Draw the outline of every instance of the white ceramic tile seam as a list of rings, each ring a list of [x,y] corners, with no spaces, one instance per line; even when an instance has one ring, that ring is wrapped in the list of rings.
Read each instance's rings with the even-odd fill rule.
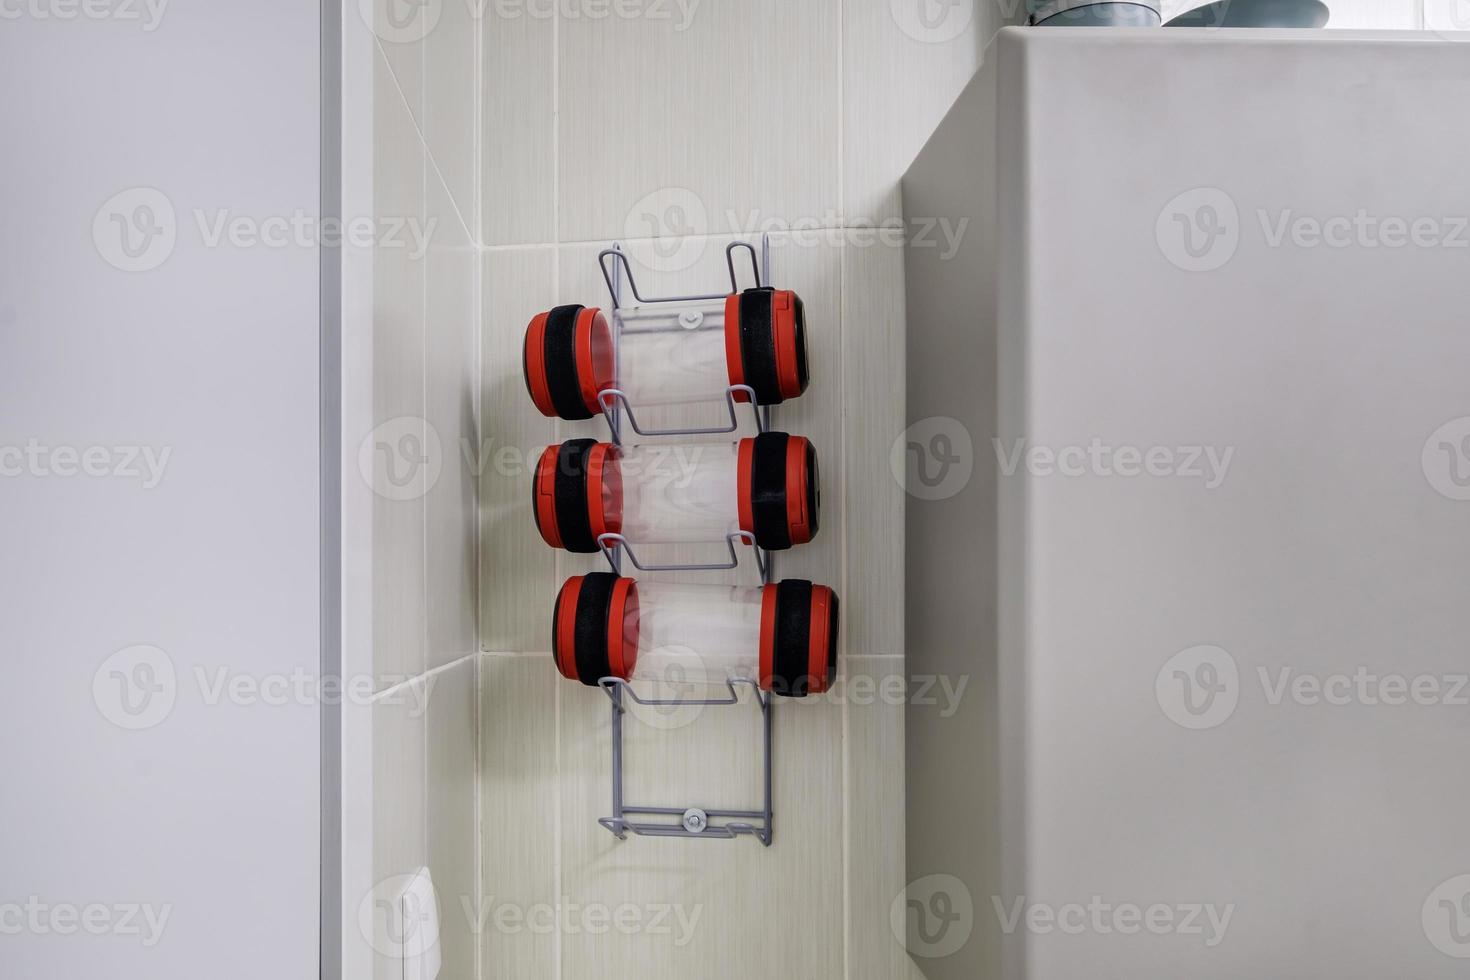
[[[472,183],[471,195],[475,232],[469,239],[478,245],[484,241],[483,200],[483,183],[480,174],[483,157],[484,69],[485,58],[484,45],[484,30],[482,25],[477,25],[472,42],[474,70],[472,103],[473,121],[472,158],[475,178]],[[478,424],[479,416],[478,397],[476,398],[475,417]],[[477,360],[476,379],[478,389],[480,360]]]
[[[472,141],[475,178],[472,182],[472,196],[475,231],[469,238],[478,253],[484,236],[483,207],[483,182],[480,177],[484,138],[484,29],[477,25],[473,40],[474,82],[472,100],[474,136]],[[475,322],[471,394],[471,406],[475,446],[484,445],[483,411],[484,357],[485,263],[476,254],[473,273]],[[484,573],[484,513],[480,503],[480,479],[474,479],[474,530],[476,579],[474,600],[475,648],[481,650],[480,638],[484,635],[480,594]],[[479,826],[481,818],[481,787],[480,730],[482,695],[480,688],[481,663],[476,658],[476,699],[474,733],[476,749],[475,797],[476,847],[476,867],[480,866],[479,856],[483,840]],[[482,976],[482,942],[475,941],[475,978]],[[476,878],[476,900],[481,899],[484,876],[482,872]]]
[[[474,801],[473,807],[474,843],[473,866],[477,871],[474,877],[473,894],[477,909],[483,908],[485,875],[483,835],[483,767],[481,730],[483,706],[483,662],[476,656],[474,675],[475,696],[472,728],[475,748]],[[479,934],[474,934],[474,980],[483,976],[484,943],[480,941]]]
[[[850,725],[850,707],[848,697],[843,697],[841,704],[841,762],[842,766],[841,799],[842,829],[842,894],[843,906],[842,923],[843,931],[842,954],[843,965],[842,976],[850,980],[852,976],[853,917],[852,898],[852,865],[853,859],[852,836],[852,813],[853,777]],[[844,664],[841,668],[841,675],[850,676],[851,664]],[[845,581],[846,568],[844,563],[843,572]]]
[[[728,244],[733,241],[748,241],[763,233],[756,229],[662,238],[620,236],[613,238],[504,244],[473,244],[479,252],[509,252],[553,249],[565,246],[569,248],[608,245],[614,241],[623,245],[634,245],[672,242],[703,242],[708,245]],[[851,224],[843,222],[837,224],[805,225],[795,230],[778,230],[769,232],[774,244],[789,240],[795,235],[805,236],[835,232],[844,233],[854,232],[873,233],[882,228],[876,223]],[[843,241],[844,247],[850,243]]]
[[[844,698],[841,709],[842,772],[841,801],[842,822],[843,976],[850,978],[852,974],[851,952],[852,944],[852,832],[851,798],[852,794],[851,746],[848,699]],[[847,200],[845,177],[846,56],[845,29],[848,0],[840,0],[837,7],[835,160],[837,172],[837,199],[842,221],[846,224]],[[839,518],[839,596],[847,596],[849,575],[847,555],[847,507],[844,502]],[[841,352],[845,337],[846,260],[839,253],[838,282],[839,366],[846,362]],[[843,446],[839,446],[839,471],[842,475],[842,489],[845,498],[847,486]],[[839,368],[840,404],[845,417],[846,395],[843,371]],[[839,434],[844,426],[839,422]]]
[[[842,736],[843,770],[842,803],[844,847],[843,887],[844,919],[844,976],[851,977],[852,915],[851,863],[852,817],[851,813],[852,779],[850,726],[850,699],[844,697],[842,705]],[[844,503],[839,516],[839,558],[841,596],[849,595],[850,568],[848,558],[848,527],[850,507]],[[838,324],[846,323],[846,261],[839,259],[839,299]],[[846,438],[841,438],[838,450],[843,497],[846,501],[847,487],[846,459],[848,448]],[[839,370],[840,405],[847,406],[847,395],[844,371]],[[846,362],[841,350],[847,341],[847,329],[839,329],[839,365]],[[839,153],[839,168],[843,154]]]
[[[553,901],[560,904],[564,889],[563,873],[562,778],[562,725],[563,685],[556,683],[554,701],[555,730],[553,764],[554,771],[553,790],[553,880],[554,884]],[[558,922],[553,949],[554,980],[563,980],[563,930]]]
[[[452,662],[428,670],[416,676],[374,693],[369,699],[369,703],[376,703],[395,693],[400,692],[414,685],[421,685],[430,678],[451,670],[464,663],[481,655],[477,652],[463,656]]]
[[[558,243],[552,242],[534,243],[494,244],[477,244],[477,249],[482,253],[501,253],[522,251],[553,250],[558,248]]]
[[[420,359],[419,414],[425,426],[429,425],[428,403],[430,327],[428,320],[428,292],[429,286],[428,255],[424,256],[425,269],[420,278],[420,322],[423,332],[423,346]],[[429,561],[430,539],[428,498],[426,493],[420,515],[423,524],[421,538],[423,576],[422,585],[422,607],[424,611],[422,644],[427,668],[432,643],[430,620],[432,616],[429,595]],[[424,735],[421,747],[420,805],[422,810],[421,823],[424,829],[424,859],[428,860],[429,810],[429,725],[427,716],[424,720]],[[409,120],[414,129],[426,161],[432,161],[432,154],[418,117],[410,107]],[[426,221],[430,207],[427,166],[420,166],[422,219]],[[426,703],[430,695],[429,674],[427,670],[419,677],[423,681],[421,695]],[[421,55],[419,92],[426,92],[427,69]],[[407,105],[407,97],[390,71],[390,75],[399,91],[400,97]],[[453,198],[449,195],[452,207]]]
[[[842,779],[841,783],[843,939],[842,943],[843,977],[851,977],[852,918],[851,873],[852,860],[851,833],[851,797],[852,779],[849,725],[849,706],[845,697],[841,706]],[[846,223],[847,201],[845,181],[845,28],[847,0],[841,0],[837,7],[836,83],[835,132],[836,141],[837,199],[843,224]],[[839,597],[848,595],[848,569],[846,543],[847,506],[842,506],[839,522]],[[846,261],[839,255],[838,280],[839,366],[845,362],[840,352],[846,330],[842,328],[845,320],[844,299],[846,292]],[[843,474],[843,493],[846,494],[845,464],[839,447],[839,473]],[[843,388],[838,405],[846,406],[846,394]],[[840,385],[845,372],[838,371]]]
[[[552,227],[552,242],[559,244],[561,236],[560,221],[560,199],[561,191],[560,168],[560,124],[561,120],[560,53],[560,14],[552,19],[551,69],[552,77],[552,118],[551,122],[552,134]],[[559,289],[559,278],[553,278],[554,288]],[[560,977],[560,963],[559,958],[557,962],[558,978]]]

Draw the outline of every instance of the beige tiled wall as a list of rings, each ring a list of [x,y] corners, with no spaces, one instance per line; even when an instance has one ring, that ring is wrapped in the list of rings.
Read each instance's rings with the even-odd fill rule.
[[[600,423],[553,423],[534,412],[521,380],[520,343],[529,317],[558,303],[606,304],[595,253],[614,240],[625,244],[645,294],[721,289],[725,244],[771,231],[773,279],[801,294],[808,309],[812,365],[810,391],[776,411],[777,427],[811,436],[822,457],[823,527],[815,543],[778,556],[778,575],[830,583],[843,598],[843,673],[846,683],[902,675],[902,501],[887,456],[903,425],[902,249],[875,243],[861,230],[900,214],[896,182],[973,70],[1001,18],[994,7],[977,3],[936,35],[895,14],[892,0],[703,0],[627,7],[670,16],[536,18],[488,14],[482,26],[482,438],[496,451],[481,477],[482,887],[494,916],[480,939],[484,979],[585,980],[602,976],[901,978],[912,968],[889,924],[889,908],[904,884],[903,709],[898,702],[837,694],[775,706],[775,844],[613,838],[595,822],[610,809],[610,722],[605,696],[559,678],[548,654],[551,604],[564,577],[598,567],[597,561],[547,550],[533,527],[526,464],[553,439],[602,434]],[[759,713],[747,708],[709,708],[697,716],[630,715],[627,730],[629,797],[654,803],[747,806],[759,800]],[[652,269],[652,239],[686,236],[698,258],[678,272]],[[514,927],[515,913],[555,907],[561,926],[540,932]],[[625,906],[630,928],[587,929],[590,916]],[[666,906],[676,926],[666,931],[651,921]],[[724,580],[755,581],[748,569]]]

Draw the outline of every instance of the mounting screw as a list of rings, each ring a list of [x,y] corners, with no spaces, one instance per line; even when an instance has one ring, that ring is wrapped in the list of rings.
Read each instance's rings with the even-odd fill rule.
[[[686,831],[695,834],[703,833],[708,827],[708,816],[702,809],[692,808],[683,813],[682,823]]]
[[[680,325],[687,330],[694,330],[699,328],[702,324],[704,320],[704,312],[696,310],[688,310],[680,313],[678,319]]]

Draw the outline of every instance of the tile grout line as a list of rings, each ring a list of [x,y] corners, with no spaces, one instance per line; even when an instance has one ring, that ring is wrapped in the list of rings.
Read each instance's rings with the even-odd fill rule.
[[[474,793],[475,859],[476,877],[474,891],[477,912],[484,907],[484,884],[487,878],[486,851],[484,846],[483,767],[483,745],[485,664],[477,656],[475,667],[475,768]],[[484,939],[477,934],[475,938],[474,971],[474,980],[483,980],[484,966]]]
[[[420,817],[422,830],[421,839],[423,867],[428,867],[431,850],[429,809],[430,769],[429,701],[431,697],[428,668],[432,636],[429,589],[430,504],[426,481],[420,514],[421,526],[421,593],[424,618],[422,635],[424,716],[422,720]],[[426,254],[420,277],[419,325],[421,330],[420,360],[420,417],[423,427],[421,435],[427,445],[427,431],[431,424],[428,417],[429,360],[431,347],[428,306],[429,280],[428,258]],[[427,162],[431,157],[428,141],[384,52],[383,56],[419,140],[422,151],[420,166],[420,216],[427,227],[429,206]],[[419,92],[426,90],[427,70],[423,56],[424,42],[419,40]]]
[[[429,584],[429,565],[431,525],[431,501],[426,482],[421,508],[422,532],[423,646],[425,667],[423,692],[424,702],[422,761],[421,825],[423,829],[423,866],[428,868],[432,851],[432,837],[429,800],[431,791],[430,704],[432,695],[427,666],[431,653],[433,632]],[[432,424],[429,420],[429,362],[433,347],[429,318],[429,259],[426,253],[420,281],[421,292],[420,321],[422,331],[420,412],[424,427],[422,436],[427,444],[428,429]],[[427,164],[433,162],[432,150],[418,118],[409,107],[409,118],[419,138],[423,153],[421,165],[421,196],[422,220],[427,228],[429,205],[428,194],[429,180]],[[422,39],[417,43],[420,49],[419,92],[427,93],[427,59],[423,56],[427,46]],[[400,86],[400,96],[407,102]]]
[[[554,976],[559,980],[563,977],[563,940],[564,924],[561,920],[563,903],[563,859],[562,836],[563,779],[562,766],[562,684],[556,684],[554,698],[554,724],[555,728],[553,769],[555,776],[553,783],[553,874],[554,882],[553,903],[557,910],[556,917],[557,924],[553,949]]]
[[[481,655],[477,652],[459,657],[453,661],[425,671],[420,674],[403,681],[398,682],[380,691],[374,692],[368,699],[369,704],[375,704],[390,695],[395,694],[438,675],[449,671],[471,659]]]
[[[483,252],[549,249],[564,246],[605,246],[615,241],[622,244],[645,244],[670,241],[715,243],[736,240],[747,240],[769,233],[777,245],[783,237],[787,239],[833,232],[879,234],[898,232],[907,233],[907,226],[900,217],[891,217],[876,223],[857,224],[847,221],[839,223],[775,229],[766,232],[759,230],[742,230],[661,237],[616,235],[602,238],[486,244],[478,243],[474,247]],[[809,247],[831,246],[844,248],[851,243],[843,241],[834,243],[824,242]],[[867,247],[897,247],[879,242]]]
[[[483,827],[483,769],[482,746],[484,661],[475,654],[474,680],[475,698],[473,731],[474,743],[473,815],[475,880],[472,889],[477,911],[483,908],[486,873]],[[482,184],[484,93],[484,22],[477,23],[472,46],[474,62],[472,182],[471,188],[473,215],[476,228],[470,239],[477,247],[483,239],[483,188]],[[472,273],[474,314],[471,321],[474,325],[471,404],[476,442],[483,438],[483,403],[484,263],[477,249]],[[475,561],[474,601],[475,605],[475,624],[474,647],[479,650],[481,632],[480,578],[482,573],[483,513],[480,504],[480,481],[477,477],[473,482]],[[484,980],[484,941],[476,934],[472,961],[474,980]]]
[[[552,146],[551,159],[552,195],[551,208],[552,214],[551,243],[561,245],[560,214],[560,111],[561,92],[560,87],[560,28],[561,14],[559,8],[552,18],[551,86],[552,102]],[[554,287],[559,285],[554,278]]]
[[[847,289],[847,250],[845,241],[839,244],[838,268],[839,432],[843,502],[839,533],[840,587],[842,596],[848,595],[850,576],[848,534],[850,496],[849,451],[846,372],[845,368],[849,328],[846,305]],[[853,789],[851,737],[850,698],[844,698],[841,707],[842,771],[842,810],[843,942],[842,951],[843,977],[852,979],[852,833],[851,801]],[[839,0],[837,7],[837,85],[836,146],[839,222],[843,227],[848,223],[845,175],[845,92],[847,0]]]
[[[552,96],[552,240],[555,246],[552,256],[552,296],[560,295],[560,241],[561,237],[560,220],[561,173],[560,168],[560,124],[561,110],[560,67],[561,13],[559,7],[552,18],[551,92]],[[556,684],[554,699],[554,718],[555,728],[553,769],[554,773],[553,858],[553,900],[556,908],[561,909],[564,886],[562,809],[563,805],[562,732],[562,685]],[[563,924],[558,921],[553,948],[553,967],[555,980],[564,980]],[[556,573],[559,555],[554,559],[552,589],[557,587]],[[559,435],[553,425],[553,440]]]

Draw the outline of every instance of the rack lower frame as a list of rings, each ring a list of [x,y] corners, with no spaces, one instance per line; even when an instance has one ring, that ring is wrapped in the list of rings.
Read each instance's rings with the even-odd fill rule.
[[[637,836],[721,840],[751,835],[768,848],[773,843],[773,817],[772,765],[773,755],[772,696],[751,680],[730,680],[726,682],[729,697],[706,699],[644,699],[622,678],[606,677],[598,682],[612,703],[612,815],[598,820],[599,824],[624,841],[630,832]],[[628,805],[624,797],[624,756],[623,717],[627,710],[622,700],[624,695],[643,706],[730,706],[740,704],[736,685],[749,685],[762,714],[764,808],[756,811]],[[678,822],[647,822],[630,819],[630,815],[678,818]]]

